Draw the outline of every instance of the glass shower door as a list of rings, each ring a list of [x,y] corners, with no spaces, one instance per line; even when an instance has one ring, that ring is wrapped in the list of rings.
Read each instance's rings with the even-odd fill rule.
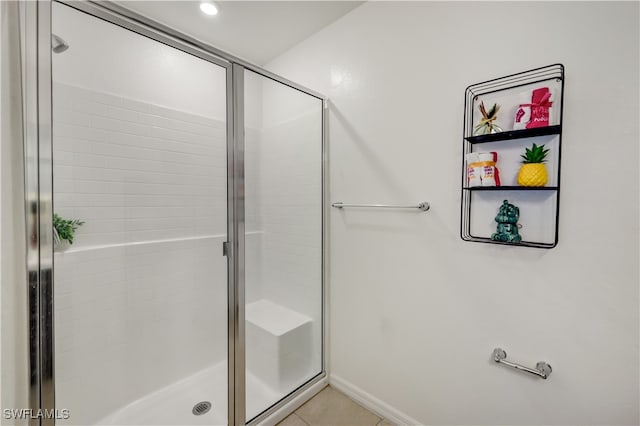
[[[247,69],[244,73],[245,163],[245,267],[246,417],[248,422],[322,372],[323,272],[323,191],[322,100]]]
[[[226,82],[228,69],[59,3],[54,3],[53,113],[54,210],[58,219],[60,241],[55,248],[55,365],[56,407],[69,409],[70,418],[58,424],[89,425],[227,424],[227,258],[222,255],[222,243],[227,240],[227,147]],[[69,230],[73,220],[80,220],[71,245]]]

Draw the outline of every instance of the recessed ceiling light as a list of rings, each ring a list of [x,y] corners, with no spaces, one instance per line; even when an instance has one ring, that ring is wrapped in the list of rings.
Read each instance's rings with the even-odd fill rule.
[[[202,12],[208,15],[215,15],[219,12],[217,8],[213,3],[204,2],[200,4],[200,8]]]

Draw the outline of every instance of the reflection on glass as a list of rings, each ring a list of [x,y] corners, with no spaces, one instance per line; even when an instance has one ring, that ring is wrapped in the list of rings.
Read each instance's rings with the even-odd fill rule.
[[[247,70],[245,74],[245,143],[246,233],[246,364],[247,421],[251,419],[322,371],[322,104],[321,100]]]
[[[54,209],[63,218],[84,220],[69,247],[58,247],[55,256],[55,330],[56,406],[69,409],[70,418],[59,424],[148,425],[227,424],[227,263],[219,248],[226,239],[226,69],[54,2],[53,31],[70,45],[66,51],[53,54]],[[208,412],[195,406],[203,400],[212,403]]]

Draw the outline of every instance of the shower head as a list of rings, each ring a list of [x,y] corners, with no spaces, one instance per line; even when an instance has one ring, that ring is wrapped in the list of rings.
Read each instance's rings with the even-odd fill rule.
[[[60,37],[54,34],[52,34],[52,51],[55,53],[61,53],[65,51],[69,48],[69,45]]]

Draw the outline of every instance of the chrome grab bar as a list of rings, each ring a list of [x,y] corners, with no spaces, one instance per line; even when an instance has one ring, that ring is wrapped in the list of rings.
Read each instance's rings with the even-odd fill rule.
[[[552,367],[548,363],[541,361],[537,363],[535,369],[530,368],[522,365],[506,361],[507,354],[503,349],[499,348],[495,348],[493,352],[493,358],[496,363],[501,363],[510,367],[539,376],[543,379],[547,379],[550,375],[552,371]]]
[[[396,205],[374,204],[346,204],[342,202],[336,202],[332,204],[332,207],[341,209],[346,207],[347,208],[381,208],[404,209],[417,209],[424,212],[429,211],[430,207],[429,203],[425,201],[420,203],[417,205]]]

